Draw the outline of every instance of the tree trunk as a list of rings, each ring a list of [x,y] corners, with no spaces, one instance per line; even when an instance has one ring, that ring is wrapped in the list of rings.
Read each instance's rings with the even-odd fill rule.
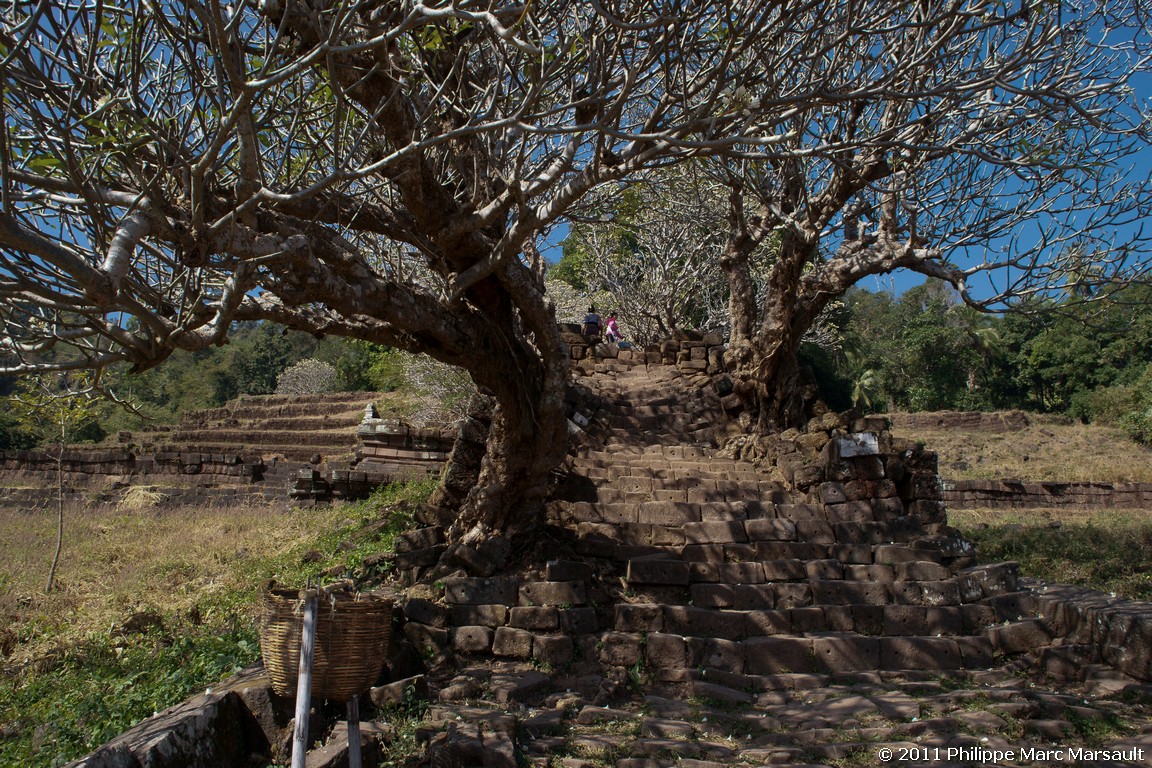
[[[808,407],[815,398],[814,389],[804,385],[798,357],[801,342],[827,300],[804,296],[799,287],[804,266],[813,247],[812,243],[790,235],[783,236],[779,245],[778,257],[769,276],[767,290],[758,303],[749,265],[749,255],[761,241],[748,235],[741,220],[734,217],[729,241],[721,260],[730,288],[729,306],[732,322],[732,331],[724,362],[733,380],[733,390],[739,397],[744,408],[744,426],[746,430],[766,434],[804,425],[808,416]]]
[[[458,541],[474,548],[493,537],[502,536],[510,543],[526,542],[538,533],[543,523],[543,504],[549,492],[550,473],[561,461],[567,449],[567,426],[564,399],[568,378],[567,371],[544,376],[540,386],[524,387],[517,391],[498,394],[477,483],[463,501],[458,517],[449,532],[450,541]],[[518,374],[507,376],[511,380],[518,379]]]
[[[569,359],[551,312],[539,318],[530,342],[517,322],[507,325],[500,342],[487,351],[484,364],[468,369],[481,391],[491,394],[491,412],[477,406],[453,452],[441,490],[433,497],[433,504],[454,510],[448,529],[448,564],[486,575],[504,565],[513,549],[529,548],[542,528],[544,503],[550,491],[550,476],[567,451],[568,439],[565,401],[570,375]],[[478,435],[488,423],[486,437]]]

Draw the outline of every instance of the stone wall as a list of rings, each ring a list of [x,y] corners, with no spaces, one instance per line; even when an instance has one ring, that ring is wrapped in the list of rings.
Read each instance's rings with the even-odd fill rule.
[[[1076,507],[1126,509],[1152,509],[1152,483],[1052,482],[1034,482],[1015,480],[944,480],[942,488],[943,498],[948,507],[959,509],[966,508],[1043,508]]]
[[[562,338],[569,348],[571,360],[586,361],[600,359],[613,359],[626,363],[641,365],[663,365],[674,366],[682,371],[695,371],[715,374],[723,372],[724,339],[720,334],[686,331],[681,334],[682,338],[669,339],[655,344],[638,346],[601,343],[590,347],[580,334],[580,326],[576,324],[561,324]]]
[[[985,413],[981,412],[942,411],[938,412],[903,413],[886,415],[895,431],[941,430],[958,430],[997,433],[1018,431],[1029,426],[1030,422],[1027,414],[1017,411]]]

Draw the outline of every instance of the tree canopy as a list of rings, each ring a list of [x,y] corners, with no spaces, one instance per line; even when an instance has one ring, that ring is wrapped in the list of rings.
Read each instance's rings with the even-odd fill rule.
[[[729,206],[727,241],[719,260],[728,277],[737,388],[762,429],[800,418],[794,387],[796,347],[821,310],[862,277],[904,267],[948,280],[968,298],[972,275],[999,268],[1007,297],[1041,291],[1056,281],[1131,279],[1147,268],[1132,225],[1148,213],[1148,180],[1126,178],[1123,162],[1147,141],[1147,115],[1131,84],[1149,68],[1142,0],[831,2],[632,0],[506,4],[485,0],[265,0],[126,3],[66,1],[5,6],[0,12],[3,137],[0,143],[0,283],[3,372],[100,367],[120,361],[147,370],[173,353],[224,343],[235,321],[266,320],[318,334],[347,336],[427,355],[464,369],[497,402],[482,477],[462,505],[456,535],[476,544],[495,531],[531,528],[565,445],[564,397],[569,365],[543,278],[542,241],[600,190],[686,160],[711,160]],[[752,252],[770,237],[780,245],[760,292],[748,273]]]

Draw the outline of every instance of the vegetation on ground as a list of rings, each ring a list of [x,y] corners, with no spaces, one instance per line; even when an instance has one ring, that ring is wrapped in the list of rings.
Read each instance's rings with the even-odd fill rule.
[[[1080,424],[1063,417],[1028,414],[1029,425],[1021,429],[1001,432],[947,428],[897,428],[896,436],[920,441],[938,454],[940,476],[948,480],[988,480],[1009,479],[1042,482],[1152,482],[1152,449],[1134,441],[1119,428],[1095,424]]]
[[[837,409],[855,405],[871,411],[1000,410],[1013,409],[1070,416],[1075,420],[1118,427],[1134,439],[1146,442],[1152,437],[1152,316],[1146,309],[1152,298],[1152,288],[1135,284],[1112,292],[1105,301],[1083,303],[1081,295],[1029,303],[1022,312],[1000,316],[978,313],[960,302],[957,294],[941,282],[931,281],[896,296],[890,292],[850,291],[834,321],[842,331],[843,344],[832,353],[809,347],[807,361],[814,366],[823,396]]]
[[[1014,510],[949,510],[949,521],[975,544],[980,562],[1018,561],[1022,575],[1054,583],[1078,585],[1136,600],[1152,600],[1152,514],[1147,510]]]
[[[256,506],[212,509],[180,507],[95,508],[71,514],[73,533],[66,558],[61,562],[57,590],[46,596],[39,591],[51,557],[53,517],[50,513],[0,510],[0,549],[9,556],[0,565],[0,612],[6,629],[2,638],[6,668],[0,682],[0,765],[57,766],[88,752],[140,720],[188,697],[260,658],[257,625],[260,596],[269,579],[288,586],[346,575],[370,584],[384,574],[363,564],[368,555],[392,550],[394,535],[412,527],[410,509],[432,491],[431,481],[408,484],[388,486],[366,501],[305,509]]]

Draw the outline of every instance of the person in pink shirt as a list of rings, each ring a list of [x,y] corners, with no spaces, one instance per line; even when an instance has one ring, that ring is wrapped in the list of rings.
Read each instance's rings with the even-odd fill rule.
[[[617,316],[616,312],[611,312],[608,316],[606,323],[606,331],[605,338],[610,344],[622,340],[622,336],[617,323]]]

